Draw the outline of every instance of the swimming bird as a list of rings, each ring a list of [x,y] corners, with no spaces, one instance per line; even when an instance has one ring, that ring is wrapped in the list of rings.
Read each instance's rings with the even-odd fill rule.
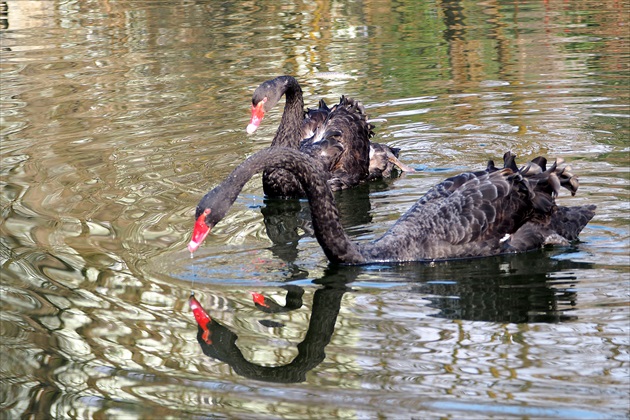
[[[252,112],[250,122],[247,127],[247,133],[252,134],[258,128],[265,114],[279,102],[282,96],[286,97],[284,111],[278,128],[270,147],[287,147],[299,150],[317,160],[327,177],[327,181],[334,191],[351,187],[365,181],[390,176],[395,166],[404,171],[414,172],[413,168],[409,167],[398,160],[399,149],[382,144],[370,142],[370,138],[374,135],[373,126],[368,120],[364,106],[358,101],[342,96],[339,103],[330,108],[321,99],[317,109],[304,109],[302,90],[297,80],[291,76],[280,76],[264,82],[256,89],[252,97]],[[266,168],[263,173],[263,190],[268,197],[302,197],[306,194],[297,179],[290,173],[280,168]]]
[[[594,215],[595,205],[566,207],[556,205],[555,198],[563,186],[574,195],[578,187],[578,179],[557,161],[547,167],[547,160],[543,157],[536,158],[519,169],[511,152],[504,154],[504,165],[500,169],[490,160],[484,170],[459,174],[443,181],[430,189],[380,237],[372,241],[361,243],[353,242],[344,230],[339,219],[339,213],[327,176],[317,161],[298,150],[280,147],[273,147],[255,153],[242,163],[219,185],[206,194],[196,207],[196,221],[188,249],[193,254],[210,231],[226,214],[247,181],[256,173],[272,168],[281,169],[293,175],[303,188],[309,201],[315,236],[330,262],[334,264],[359,265],[373,263],[400,263],[414,261],[423,262],[488,256],[534,250],[548,243],[565,244],[577,239],[580,232]]]

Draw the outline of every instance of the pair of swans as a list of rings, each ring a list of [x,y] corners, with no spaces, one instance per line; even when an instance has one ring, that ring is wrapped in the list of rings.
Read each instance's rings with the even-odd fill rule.
[[[372,128],[360,103],[344,97],[331,110],[322,102],[317,110],[303,111],[302,93],[296,80],[289,76],[282,76],[259,85],[253,96],[252,117],[247,132],[253,133],[266,113],[284,94],[286,102],[280,126],[270,148],[255,153],[242,163],[219,185],[205,195],[197,205],[193,233],[188,248],[191,254],[198,248],[210,231],[226,214],[247,181],[256,173],[263,172],[263,189],[268,196],[293,197],[305,196],[309,202],[316,238],[331,263],[353,265],[376,263],[398,263],[416,261],[432,261],[480,257],[534,250],[546,244],[566,244],[577,239],[580,232],[594,215],[595,206],[557,206],[555,199],[562,187],[574,194],[578,187],[577,178],[559,160],[548,166],[545,157],[539,157],[519,168],[512,153],[506,153],[501,168],[490,161],[484,170],[459,174],[434,186],[424,195],[381,237],[366,243],[354,243],[342,228],[333,192],[389,173],[394,165],[403,170],[410,169],[396,159],[397,150],[370,141]]]

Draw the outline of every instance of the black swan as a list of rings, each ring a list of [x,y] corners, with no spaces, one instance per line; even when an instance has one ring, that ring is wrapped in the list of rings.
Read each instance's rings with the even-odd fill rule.
[[[252,98],[252,115],[246,131],[250,134],[256,131],[266,112],[273,108],[284,94],[286,101],[280,124],[271,145],[292,148],[303,152],[313,157],[320,163],[330,185],[334,191],[354,186],[361,182],[389,176],[395,165],[405,172],[414,170],[397,159],[399,149],[368,141],[373,135],[372,126],[368,121],[363,105],[358,101],[342,96],[339,103],[329,109],[321,99],[318,109],[308,109],[305,113],[301,86],[293,76],[280,76],[262,83],[255,91]],[[268,197],[305,197],[303,189],[294,176],[281,168],[267,168],[263,173],[263,190]]]
[[[291,173],[299,180],[308,198],[316,237],[328,259],[333,263],[354,265],[381,262],[431,261],[488,256],[532,250],[548,243],[566,243],[577,239],[578,234],[594,215],[595,206],[558,207],[554,202],[561,186],[575,193],[578,186],[577,179],[565,168],[558,167],[558,161],[546,169],[546,158],[538,157],[519,169],[511,153],[504,154],[504,168],[496,168],[491,160],[483,171],[465,173],[452,177],[433,187],[422,197],[381,237],[368,243],[353,243],[343,229],[331,189],[318,163],[308,156],[294,149],[275,147],[255,153],[240,165],[219,185],[203,197],[196,208],[196,222],[188,248],[192,254],[196,250],[212,228],[224,217],[245,184],[255,173],[271,168],[281,168]]]

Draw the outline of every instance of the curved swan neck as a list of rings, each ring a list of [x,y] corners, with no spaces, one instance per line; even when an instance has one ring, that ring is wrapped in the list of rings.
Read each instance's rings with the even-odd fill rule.
[[[541,157],[520,169],[514,170],[509,167],[498,169],[491,162],[485,171],[465,173],[449,178],[431,189],[419,200],[381,237],[365,244],[358,245],[350,241],[339,220],[339,213],[324,173],[313,159],[297,150],[284,147],[273,147],[254,154],[233,171],[224,182],[203,197],[196,210],[196,223],[189,249],[193,252],[214,225],[224,217],[245,184],[255,173],[271,169],[278,169],[292,174],[305,190],[310,206],[314,229],[318,241],[330,262],[341,264],[362,264],[373,262],[429,261],[480,257],[532,250],[540,247],[553,237],[562,237],[565,241],[574,240],[594,215],[595,205],[566,208],[556,206],[554,198],[561,186],[573,192],[577,189],[577,179],[565,168],[554,164],[547,170]]]
[[[339,220],[339,213],[334,200],[333,194],[325,180],[325,176],[309,157],[296,150],[282,147],[276,147],[263,150],[251,156],[232,172],[225,181],[205,196],[199,206],[213,208],[212,212],[220,218],[224,216],[228,209],[236,199],[245,184],[253,175],[266,169],[281,168],[290,172],[297,178],[306,192],[309,202],[314,229],[317,239],[329,260],[334,263],[349,264],[359,264],[365,262],[356,244],[350,241]],[[228,207],[217,212],[213,209],[217,207]],[[213,205],[205,205],[211,201]]]
[[[295,78],[290,76],[282,76],[278,77],[285,83],[282,83],[281,94],[285,94],[285,105],[279,127],[272,142],[272,146],[281,146],[295,148],[299,148],[299,144],[301,140],[301,128],[304,117],[304,106],[302,90],[299,84]]]

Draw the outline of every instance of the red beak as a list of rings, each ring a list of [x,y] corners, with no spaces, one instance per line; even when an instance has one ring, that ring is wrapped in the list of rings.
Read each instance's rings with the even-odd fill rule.
[[[198,325],[204,329],[208,328],[207,327],[208,323],[212,321],[211,317],[208,315],[194,296],[191,296],[189,300],[189,305],[192,311]]]
[[[265,302],[265,297],[261,294],[255,292],[251,292],[253,299],[254,303],[258,304],[265,307],[269,307],[268,306]]]
[[[247,133],[250,134],[254,133],[259,126],[264,116],[265,112],[263,108],[264,104],[266,101],[262,99],[256,106],[252,105],[250,122],[246,129]]]
[[[198,218],[195,224],[193,231],[191,240],[188,245],[188,249],[191,253],[191,254],[195,252],[206,237],[210,233],[210,228],[206,225],[205,220],[206,216],[212,211],[210,209],[206,209]]]

